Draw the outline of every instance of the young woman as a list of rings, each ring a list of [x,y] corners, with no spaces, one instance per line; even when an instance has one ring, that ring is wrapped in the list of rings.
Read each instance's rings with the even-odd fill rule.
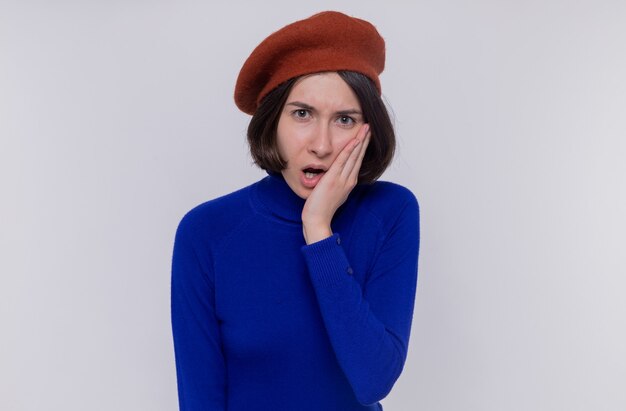
[[[416,287],[419,238],[418,202],[406,187],[377,180],[394,157],[395,140],[393,128],[380,95],[379,75],[384,68],[385,44],[372,24],[337,12],[323,12],[289,25],[269,36],[254,50],[242,68],[235,89],[235,102],[242,111],[252,115],[247,136],[255,163],[268,173],[263,179],[240,190],[196,206],[182,218],[175,237],[172,270],[172,319],[180,410],[202,410],[383,410],[379,402],[388,394],[403,369],[407,353]]]

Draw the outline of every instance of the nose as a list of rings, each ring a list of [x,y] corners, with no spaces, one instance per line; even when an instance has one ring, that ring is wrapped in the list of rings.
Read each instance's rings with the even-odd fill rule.
[[[308,151],[314,154],[318,157],[324,157],[332,153],[332,146],[331,131],[328,125],[318,125],[313,132],[308,145]]]

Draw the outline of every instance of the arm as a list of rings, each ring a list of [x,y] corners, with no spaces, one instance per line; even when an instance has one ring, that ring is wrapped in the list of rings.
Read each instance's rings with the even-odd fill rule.
[[[221,349],[218,323],[215,312],[214,283],[209,275],[211,268],[200,260],[193,245],[194,225],[186,216],[180,223],[176,235],[173,253],[171,287],[171,313],[177,376],[180,411],[217,411],[226,409],[225,400],[226,389],[225,374],[225,365]]]
[[[302,248],[330,340],[340,365],[351,384],[358,401],[365,405],[381,400],[388,394],[402,371],[407,354],[417,279],[417,266],[419,243],[419,213],[416,198],[411,196],[386,236],[371,267],[367,282],[363,289],[348,271],[350,265],[342,246],[338,233]]]

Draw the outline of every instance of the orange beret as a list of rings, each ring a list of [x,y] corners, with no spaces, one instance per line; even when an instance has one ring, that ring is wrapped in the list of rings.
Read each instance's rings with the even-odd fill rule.
[[[254,114],[261,100],[271,91],[282,83],[294,77],[320,72],[345,70],[358,72],[371,78],[381,94],[381,88],[378,76],[383,71],[385,62],[385,42],[373,25],[366,21],[333,11],[325,11],[288,25],[270,35],[257,46],[245,62],[239,74],[236,84],[234,98],[239,109],[248,114]]]

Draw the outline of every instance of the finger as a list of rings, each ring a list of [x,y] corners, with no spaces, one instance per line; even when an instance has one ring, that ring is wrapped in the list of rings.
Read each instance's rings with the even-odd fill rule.
[[[344,147],[332,164],[327,172],[327,174],[330,172],[335,172],[340,175],[352,153],[356,150],[358,152],[357,148],[361,142],[360,133],[357,133],[357,136],[349,141]]]
[[[368,146],[371,139],[371,134],[369,131],[360,147],[359,152],[354,165],[350,171],[349,178],[352,180],[358,180],[358,175]]]
[[[365,124],[358,133],[361,143],[359,146],[355,148],[348,158],[343,168],[341,173],[342,177],[348,179],[353,173],[355,166],[357,169],[357,174],[360,166],[359,158],[363,156],[364,152],[364,149],[368,142],[369,129],[369,125]]]
[[[341,176],[347,179],[350,175],[354,167],[357,162],[360,151],[364,141],[360,141],[359,143],[350,154],[341,170]]]

